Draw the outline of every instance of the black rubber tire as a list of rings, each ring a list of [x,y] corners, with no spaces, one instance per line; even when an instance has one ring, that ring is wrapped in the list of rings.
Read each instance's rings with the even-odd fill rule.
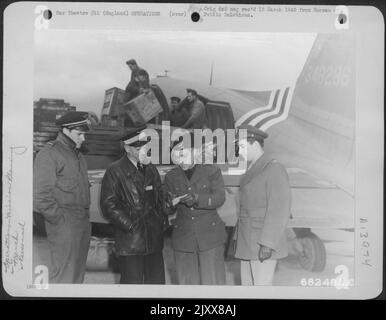
[[[307,237],[302,237],[297,240],[301,242],[303,248],[303,252],[299,256],[299,262],[303,269],[313,272],[320,272],[324,270],[326,263],[326,250],[324,245],[320,238],[316,235],[311,232]]]
[[[35,212],[33,212],[33,234],[37,234],[36,235],[45,237],[47,236],[46,232],[45,223],[44,217],[39,213]]]

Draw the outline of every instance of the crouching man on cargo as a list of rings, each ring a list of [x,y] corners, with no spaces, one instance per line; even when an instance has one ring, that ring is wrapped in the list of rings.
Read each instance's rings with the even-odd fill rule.
[[[86,162],[79,150],[85,139],[85,132],[89,130],[90,121],[86,112],[69,112],[57,120],[56,124],[62,128],[55,140],[50,142],[38,153],[34,163],[33,188],[33,203],[34,211],[44,215],[48,242],[50,251],[49,283],[82,283],[84,279],[87,257],[91,234],[91,226],[89,218],[90,193]]]
[[[100,204],[103,214],[115,226],[115,252],[119,259],[120,279],[120,284],[165,284],[164,262],[162,253],[163,245],[163,232],[167,222],[166,216],[163,209],[163,195],[161,182],[159,174],[155,166],[151,164],[143,165],[141,161],[141,149],[146,142],[139,141],[140,130],[133,129],[121,138],[126,154],[108,167],[102,180]]]
[[[213,164],[194,164],[194,148],[182,148],[178,153],[174,147],[174,163],[180,164],[165,175],[165,189],[171,193],[176,202],[177,217],[174,221],[174,228],[172,234],[172,244],[174,251],[177,273],[179,284],[188,285],[225,285],[224,245],[226,238],[225,224],[218,215],[217,210],[225,201],[225,190],[221,170]]]

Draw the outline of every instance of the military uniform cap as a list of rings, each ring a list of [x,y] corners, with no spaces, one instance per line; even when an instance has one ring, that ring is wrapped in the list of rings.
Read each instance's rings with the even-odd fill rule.
[[[173,96],[169,99],[172,101],[180,102],[181,100],[181,98],[174,96]]]
[[[146,130],[146,125],[144,125],[138,128],[134,128],[126,130],[124,134],[120,137],[120,140],[126,144],[134,147],[139,147],[144,145],[148,143],[148,141],[145,141],[139,140],[139,137],[141,133],[145,128]]]
[[[247,131],[247,139],[255,139],[255,140],[263,143],[264,141],[268,136],[269,135],[265,132],[251,125],[239,125],[241,126],[237,127],[238,130],[243,129]]]
[[[190,93],[194,95],[198,95],[197,91],[193,89],[189,88],[186,89],[187,93]]]
[[[88,112],[72,111],[65,114],[56,120],[56,125],[60,126],[64,128],[72,129],[76,129],[80,131],[89,131],[90,129],[91,121],[89,120],[89,116]]]
[[[137,65],[137,63],[135,59],[131,59],[125,62],[127,63],[125,64],[130,65],[128,64],[133,65]]]

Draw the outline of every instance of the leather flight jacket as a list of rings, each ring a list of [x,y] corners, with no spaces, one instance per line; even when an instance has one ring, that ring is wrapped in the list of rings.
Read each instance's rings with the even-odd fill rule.
[[[102,181],[100,203],[103,214],[115,227],[115,247],[117,255],[149,254],[163,250],[163,232],[167,225],[167,217],[164,213],[164,194],[159,174],[155,166],[151,164],[145,166],[141,173],[128,158],[125,154],[121,159],[111,164],[107,169]]]

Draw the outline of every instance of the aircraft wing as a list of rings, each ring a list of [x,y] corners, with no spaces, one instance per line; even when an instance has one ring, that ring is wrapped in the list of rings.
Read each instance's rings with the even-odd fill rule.
[[[294,168],[291,168],[286,170],[289,173],[292,196],[292,204],[291,208],[292,218],[289,223],[289,227],[316,228],[354,228],[354,198],[349,194],[332,183],[318,178],[310,174],[303,170]]]

